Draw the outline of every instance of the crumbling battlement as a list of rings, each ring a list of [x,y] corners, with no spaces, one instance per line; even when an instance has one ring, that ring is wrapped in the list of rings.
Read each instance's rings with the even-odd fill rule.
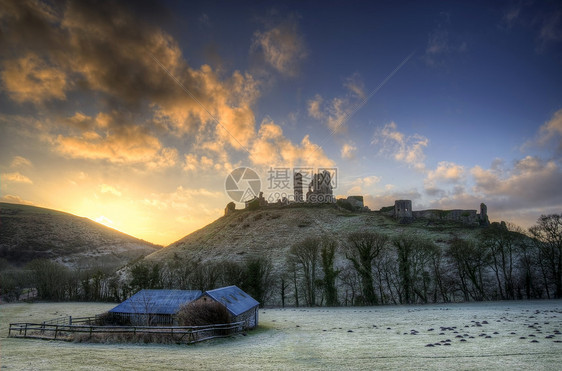
[[[489,225],[489,221],[487,213],[487,208],[485,204],[481,202],[479,214],[476,210],[464,210],[460,209],[448,210],[438,210],[434,209],[415,211],[412,210],[412,200],[395,200],[393,215],[396,219],[404,220],[413,219],[424,219],[446,221],[453,221],[460,222],[467,225],[472,225],[476,226],[481,225]]]

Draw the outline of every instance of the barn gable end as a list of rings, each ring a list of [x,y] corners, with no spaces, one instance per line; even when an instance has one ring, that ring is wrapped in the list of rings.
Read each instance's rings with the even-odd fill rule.
[[[234,322],[244,321],[246,328],[255,328],[258,324],[258,312],[259,302],[236,286],[230,286],[222,288],[206,291],[203,295],[202,299],[206,299],[207,297],[224,305],[231,315]]]

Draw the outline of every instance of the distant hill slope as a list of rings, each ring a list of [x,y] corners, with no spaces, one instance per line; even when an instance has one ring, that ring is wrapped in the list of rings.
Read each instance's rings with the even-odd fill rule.
[[[392,237],[403,233],[412,234],[428,238],[444,248],[455,236],[462,238],[476,238],[480,233],[481,227],[468,227],[460,223],[433,221],[419,219],[410,224],[403,224],[381,212],[369,212],[353,213],[330,206],[320,206],[254,210],[238,210],[217,220],[203,228],[190,234],[176,242],[146,257],[148,261],[167,261],[173,259],[192,259],[198,261],[241,261],[246,257],[256,255],[264,255],[271,258],[277,269],[284,264],[289,249],[292,245],[308,237],[325,235],[332,236],[342,244],[346,242],[349,233],[359,231],[368,231],[384,233]],[[339,253],[339,259],[343,259],[343,254]]]
[[[132,260],[145,256],[158,250],[160,246],[138,239],[95,222],[89,219],[54,210],[24,205],[5,203],[0,203],[0,258],[4,258],[14,265],[20,266],[36,258],[44,258],[56,261],[69,267],[83,269],[102,266],[107,268],[118,267]]]

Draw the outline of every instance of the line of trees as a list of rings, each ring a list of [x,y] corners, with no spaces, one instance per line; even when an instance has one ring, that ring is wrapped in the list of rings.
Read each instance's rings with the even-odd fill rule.
[[[33,260],[23,269],[13,269],[5,262],[0,261],[0,277],[2,300],[10,302],[31,296],[24,291],[34,288],[32,298],[51,301],[111,301],[120,302],[142,289],[195,289],[204,291],[228,285],[237,285],[263,304],[269,301],[273,293],[271,289],[274,285],[273,265],[271,260],[261,257],[251,257],[240,263],[228,262],[220,262],[208,264],[176,258],[166,264],[155,263],[140,261],[130,266],[127,274],[121,274],[99,268],[84,270],[72,270],[56,262],[44,259]]]
[[[129,273],[121,278],[114,273],[98,269],[83,271],[72,271],[52,261],[38,260],[32,262],[23,270],[16,271],[3,269],[0,260],[0,277],[3,300],[17,299],[26,287],[35,287],[40,300],[122,301],[141,289],[191,289],[206,290],[229,285],[237,285],[264,305],[327,306],[352,305],[403,304],[443,302],[548,298],[562,298],[562,213],[540,217],[536,224],[525,234],[520,228],[502,223],[494,223],[482,229],[478,239],[456,237],[439,247],[435,242],[415,234],[404,233],[393,237],[376,232],[357,232],[347,235],[344,243],[339,244],[337,240],[326,236],[306,238],[290,247],[285,260],[274,269],[273,261],[264,256],[254,256],[240,262],[226,261],[202,264],[198,261],[187,261],[176,256],[165,264],[140,261],[129,267]]]
[[[353,305],[406,304],[439,302],[529,299],[542,298],[562,298],[562,215],[555,214],[540,217],[536,225],[526,234],[519,228],[503,223],[494,223],[482,230],[478,239],[464,239],[456,236],[443,247],[422,236],[404,233],[392,238],[385,234],[370,232],[360,232],[348,234],[346,243],[336,247],[335,242],[326,237],[320,238],[308,238],[292,246],[288,253],[285,279],[291,282],[294,305]],[[326,259],[325,246],[331,246],[330,259]],[[334,255],[341,256],[337,265],[334,259]]]

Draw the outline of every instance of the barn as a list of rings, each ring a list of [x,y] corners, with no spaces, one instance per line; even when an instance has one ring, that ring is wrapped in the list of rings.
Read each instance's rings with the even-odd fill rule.
[[[141,290],[108,312],[121,323],[129,323],[132,325],[147,325],[149,326],[162,325],[168,326],[175,325],[174,320],[175,315],[179,310],[182,305],[198,299],[202,296],[202,292],[198,290]]]
[[[246,293],[236,286],[229,286],[212,290],[206,291],[199,300],[207,301],[208,300],[213,300],[224,305],[230,314],[232,322],[244,322],[244,329],[252,329],[258,326],[258,312],[259,302],[254,299]]]

